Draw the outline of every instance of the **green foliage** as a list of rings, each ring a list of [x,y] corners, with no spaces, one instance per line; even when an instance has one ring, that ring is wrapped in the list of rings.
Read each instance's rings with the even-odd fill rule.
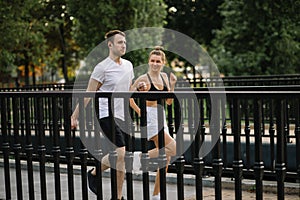
[[[104,36],[106,32],[112,29],[118,29],[124,31],[141,27],[161,27],[165,24],[166,10],[166,6],[162,0],[146,0],[142,1],[132,0],[126,0],[110,1],[100,0],[80,1],[68,0],[68,12],[74,17],[73,24],[73,29],[72,33],[75,39],[81,48],[81,57],[83,58],[88,55],[88,53],[100,43],[104,41]],[[138,65],[143,62],[145,62],[145,52],[138,51],[140,52],[130,52],[130,55],[126,55],[126,57],[135,62],[134,65]]]
[[[300,1],[282,0],[270,1],[240,0],[234,1],[226,0],[220,7],[220,12],[224,19],[222,28],[216,31],[216,37],[213,41],[213,49],[209,50],[214,56],[214,58],[222,72],[228,75],[241,75],[245,74],[249,75],[272,74],[286,74],[299,73],[299,68],[300,64],[299,57],[300,52],[299,37],[300,31],[299,27],[300,17],[299,11],[300,5]]]
[[[31,0],[24,1],[14,1],[13,3],[8,1],[1,1],[0,6],[0,14],[1,18],[0,25],[0,38],[1,36],[0,45],[0,52],[1,56],[0,63],[1,61],[0,71],[9,73],[16,69],[16,65],[24,64],[23,60],[30,59],[33,63],[37,64],[39,59],[43,53],[44,49],[45,38],[43,38],[44,29],[42,20],[38,21],[33,15],[39,12],[40,7],[37,1]]]
[[[217,11],[218,6],[225,0],[197,0],[193,1],[187,0],[176,0],[178,1],[170,0],[164,0],[168,6],[168,15],[167,19],[168,23],[166,27],[180,32],[185,34],[189,36],[195,40],[201,45],[205,46],[209,45],[211,41],[214,37],[214,33],[212,30],[220,28],[222,20],[220,15]]]
[[[60,61],[65,55],[61,48],[66,48],[68,40],[66,39],[66,43],[62,44],[62,38],[67,38],[67,34],[62,34],[60,30],[64,29],[66,33],[71,31],[67,31],[68,20],[64,20],[64,0],[48,1],[27,0],[23,1],[0,1],[0,34],[1,38],[0,43],[0,71],[7,74],[2,76],[9,77],[10,74],[15,74],[18,66],[25,66],[25,84],[29,84],[29,72],[33,66],[39,67],[43,71],[43,75],[47,75],[51,76],[55,75],[59,68],[62,66]],[[35,81],[35,77],[32,77],[33,84]],[[47,80],[47,77],[42,77],[43,80]]]
[[[195,40],[199,44],[195,45],[188,42],[179,43],[175,40],[168,45],[174,48],[186,53],[185,55],[168,54],[168,59],[173,63],[172,67],[178,71],[183,71],[178,73],[177,76],[188,76],[187,73],[193,73],[193,67],[197,65],[197,72],[200,72],[202,76],[206,76],[207,70],[202,70],[203,68],[215,69],[215,66],[208,54],[207,54],[206,50],[210,47],[211,41],[215,36],[215,32],[212,30],[221,28],[222,23],[222,19],[220,15],[217,11],[218,6],[222,4],[225,0],[197,0],[193,1],[187,0],[165,0],[166,4],[168,5],[167,28],[177,31],[186,35],[191,39]],[[197,63],[192,63],[185,58],[192,58]],[[211,74],[216,70],[209,70]],[[200,44],[202,48],[198,48]]]
[[[26,66],[29,71],[35,66],[41,67],[44,75],[42,81],[53,81],[56,74],[64,76],[65,80],[75,78],[75,70],[80,60],[84,58],[100,43],[104,41],[104,35],[108,30],[117,29],[125,31],[145,27],[163,27],[178,31],[196,40],[213,57],[221,72],[227,75],[260,74],[286,74],[299,73],[300,69],[300,36],[300,0],[268,0],[264,1],[246,0],[197,0],[193,1],[187,0],[145,0],[141,1],[135,0],[91,0],[87,1],[75,0],[19,0],[11,1],[5,0],[0,2],[0,77],[1,81],[17,74],[17,66]],[[150,47],[161,44],[162,33],[148,35],[144,33],[143,38],[134,36],[141,34],[129,31],[128,40],[128,52],[125,57],[132,61],[135,67],[147,63],[149,49],[133,49],[145,43]],[[179,44],[175,41],[168,44],[165,48],[183,49],[190,44]],[[170,52],[166,52],[170,64],[176,56]],[[199,64],[206,65],[210,60],[201,59]],[[107,52],[93,52],[99,54],[107,55]],[[186,67],[193,63],[186,63]],[[191,45],[189,49],[195,49]],[[177,56],[180,62],[181,58]]]

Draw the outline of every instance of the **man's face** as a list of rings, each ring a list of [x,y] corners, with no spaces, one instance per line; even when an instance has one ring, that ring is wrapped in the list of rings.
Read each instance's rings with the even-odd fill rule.
[[[111,42],[109,47],[111,52],[112,53],[116,56],[120,57],[124,55],[126,52],[126,41],[125,37],[119,34],[116,34],[114,37],[113,42]]]

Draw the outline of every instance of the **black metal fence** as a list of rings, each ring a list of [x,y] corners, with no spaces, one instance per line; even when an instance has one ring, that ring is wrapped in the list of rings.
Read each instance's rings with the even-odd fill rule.
[[[125,156],[126,168],[127,199],[133,199],[132,162],[132,152],[138,150],[143,152],[142,160],[143,166],[143,199],[149,199],[149,175],[148,170],[152,170],[165,161],[166,156],[164,151],[160,151],[160,156],[154,160],[149,158],[147,150],[153,147],[145,138],[146,131],[139,126],[145,126],[145,99],[150,95],[154,95],[158,98],[174,98],[174,104],[166,108],[168,124],[171,135],[176,139],[177,147],[177,155],[169,167],[169,171],[177,175],[177,199],[184,199],[184,184],[183,177],[186,172],[195,175],[195,191],[196,199],[203,199],[203,192],[202,177],[207,174],[215,177],[215,199],[222,199],[222,177],[233,177],[235,182],[235,199],[242,199],[242,178],[248,178],[256,181],[256,199],[263,199],[263,180],[272,180],[277,182],[277,189],[278,199],[284,199],[284,187],[286,182],[300,182],[300,88],[296,86],[288,88],[281,87],[261,88],[223,88],[199,89],[191,91],[178,90],[174,93],[91,93],[76,91],[58,91],[0,92],[1,124],[1,158],[4,164],[6,199],[12,199],[11,189],[10,164],[15,163],[17,198],[22,199],[23,195],[22,186],[21,161],[26,160],[28,175],[28,188],[30,200],[35,198],[34,187],[35,181],[33,177],[33,162],[37,161],[39,165],[41,199],[47,199],[47,183],[45,166],[48,161],[54,166],[55,193],[56,199],[61,199],[60,165],[64,162],[67,166],[69,199],[74,199],[74,178],[73,169],[74,165],[81,165],[82,199],[88,199],[87,180],[87,165],[95,165],[99,170],[101,157],[106,153],[110,153],[112,158],[116,156],[115,152],[104,145],[105,140],[98,125],[97,116],[97,101],[92,101],[85,109],[83,105],[83,99],[87,97],[95,99],[101,97],[111,99],[120,98],[124,99],[127,126],[125,127],[128,134],[128,143]],[[70,126],[70,118],[73,103],[79,103],[81,120],[79,130],[73,131]],[[130,109],[128,99],[132,97],[136,99],[142,110],[142,118],[137,118]],[[162,176],[160,185],[162,199],[167,199],[166,192],[165,166],[159,170]],[[112,199],[116,199],[116,181],[112,181],[111,193]],[[101,182],[101,173],[98,177],[99,182],[98,191],[102,191]],[[116,180],[115,170],[111,170],[111,180]],[[98,199],[103,199],[103,193],[99,192]]]
[[[240,86],[238,87],[244,86],[248,87],[249,86],[271,86],[294,85],[300,85],[300,74],[280,75],[257,75],[239,76],[209,77],[205,77],[197,76],[195,70],[193,76],[192,74],[193,79],[188,79],[178,82],[178,86],[182,85],[185,86],[187,85],[192,86],[196,88],[203,87],[214,87],[221,84],[227,87],[230,86]]]

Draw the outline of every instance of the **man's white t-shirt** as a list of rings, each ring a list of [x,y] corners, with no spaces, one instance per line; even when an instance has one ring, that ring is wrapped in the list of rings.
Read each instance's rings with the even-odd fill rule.
[[[114,61],[109,57],[108,57],[96,65],[91,75],[91,78],[96,80],[102,84],[98,91],[108,92],[117,91],[129,91],[131,82],[134,77],[133,66],[131,62],[127,60],[121,58],[121,64],[119,64]],[[113,113],[114,117],[124,120],[124,98],[114,98],[114,111]],[[109,116],[108,103],[108,98],[99,98],[99,119]]]

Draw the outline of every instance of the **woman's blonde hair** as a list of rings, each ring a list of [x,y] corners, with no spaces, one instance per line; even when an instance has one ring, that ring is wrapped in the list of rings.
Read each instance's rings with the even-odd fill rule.
[[[156,55],[161,56],[163,62],[166,63],[166,58],[165,54],[163,50],[163,47],[161,46],[155,46],[155,48],[150,52],[149,57],[150,59],[151,55]]]

